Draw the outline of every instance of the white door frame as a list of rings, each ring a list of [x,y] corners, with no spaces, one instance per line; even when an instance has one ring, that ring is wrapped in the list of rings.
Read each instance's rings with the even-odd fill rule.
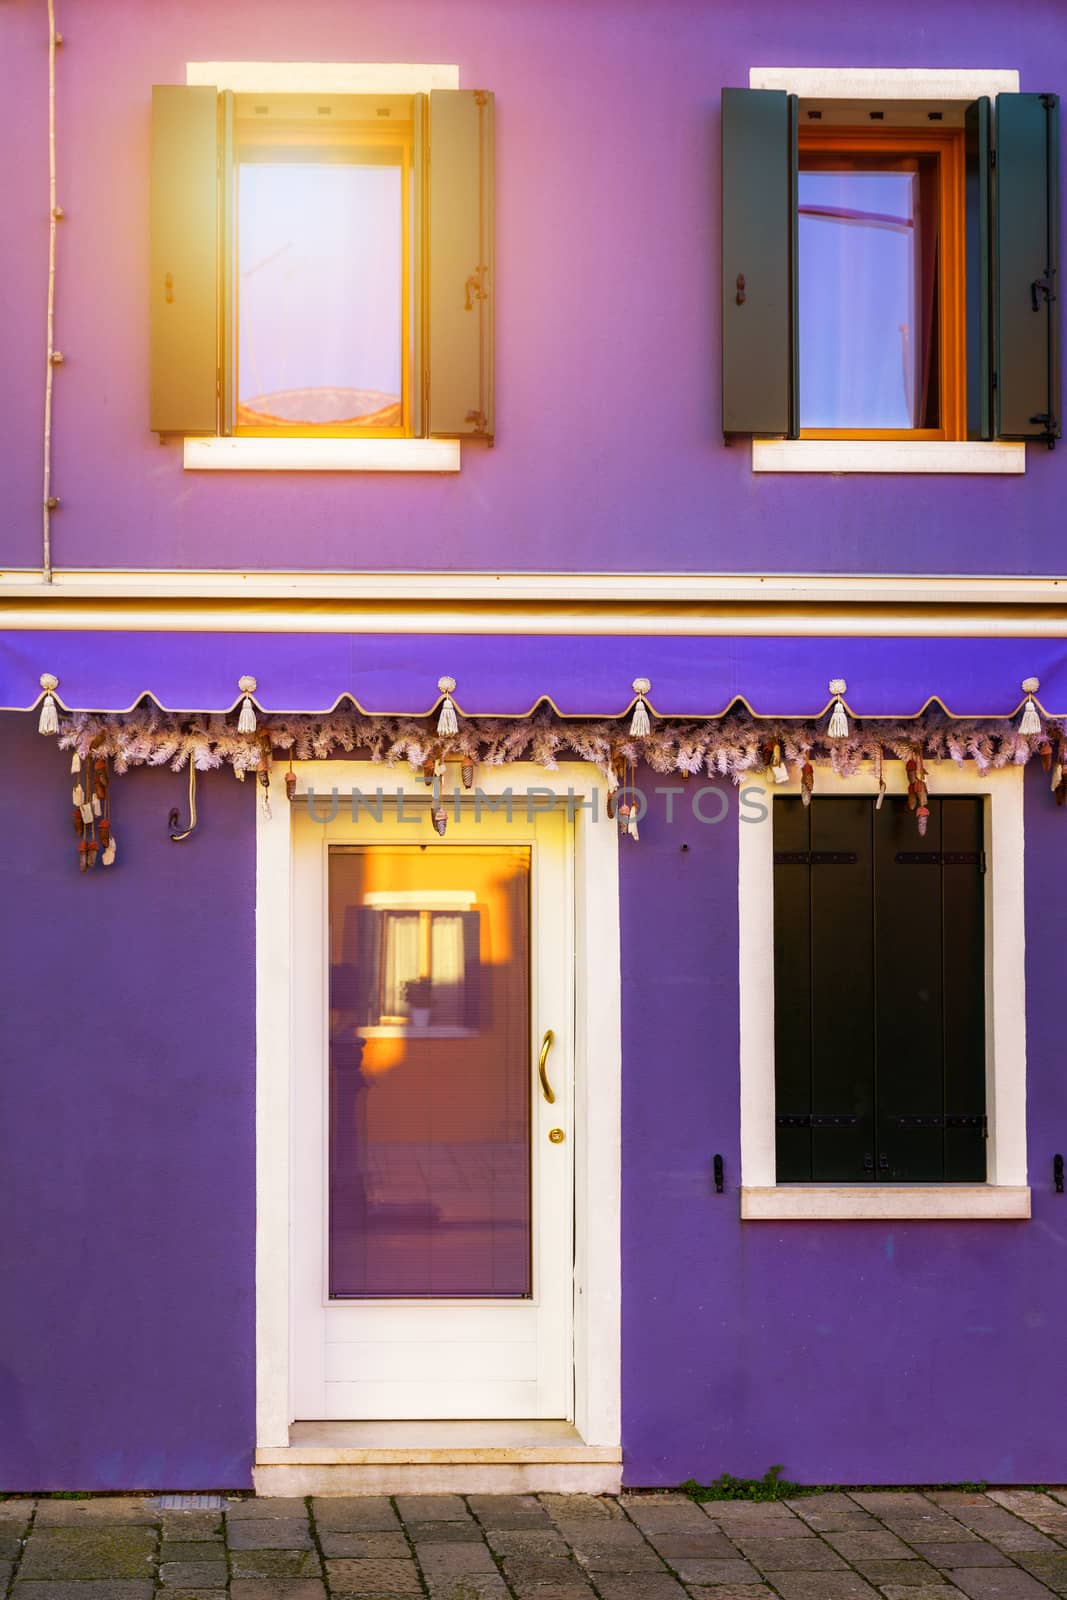
[[[574,1090],[575,1264],[574,1302],[575,1428],[588,1445],[620,1445],[621,1177],[621,1002],[617,828],[606,816],[607,787],[603,778],[590,764],[568,763],[551,772],[525,762],[477,770],[476,785],[487,796],[511,791],[517,808],[568,805],[574,820],[575,966]],[[292,813],[281,763],[273,769],[265,805],[256,805],[256,1445],[260,1450],[288,1447],[292,1411],[290,1388],[291,1263],[290,1258],[292,1043],[296,1019],[291,979],[293,844]],[[346,806],[353,789],[402,794],[406,802],[426,804],[427,788],[410,769],[356,761],[294,762],[298,805],[313,791],[317,812],[326,814],[334,789]]]

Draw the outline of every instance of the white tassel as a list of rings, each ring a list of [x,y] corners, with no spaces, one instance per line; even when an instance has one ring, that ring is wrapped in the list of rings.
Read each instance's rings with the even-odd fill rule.
[[[651,731],[651,724],[645,697],[650,692],[651,684],[647,678],[639,677],[633,680],[632,688],[638,698],[634,708],[630,728],[630,737],[646,737]],[[636,823],[635,825],[634,837],[636,837]]]
[[[116,843],[114,834],[111,834],[107,845],[102,853],[101,858],[102,866],[109,867],[114,863],[116,856]]]
[[[627,825],[627,834],[636,841],[639,840],[638,819],[638,809],[636,804],[633,804],[630,810]]]
[[[46,693],[41,709],[38,728],[39,733],[43,735],[56,735],[59,727],[57,706],[53,691],[58,687],[59,679],[51,673],[42,673],[39,680],[40,686]]]
[[[234,766],[233,770],[235,778],[242,783],[246,780],[246,774],[245,769],[237,766]]]
[[[250,734],[256,732],[257,724],[254,706],[251,697],[257,687],[257,681],[254,676],[246,675],[239,678],[238,687],[244,697],[242,701],[238,724],[238,732],[242,734]]]
[[[834,706],[828,728],[829,737],[833,739],[840,739],[847,738],[849,734],[849,725],[841,697],[847,690],[847,682],[843,679],[835,679],[830,681],[829,686],[830,693],[836,697]]]
[[[1026,736],[1040,735],[1042,731],[1042,726],[1034,699],[1035,694],[1040,686],[1039,680],[1035,678],[1028,678],[1020,685],[1027,697],[1019,727],[1019,734]]]
[[[102,808],[99,796],[94,793],[91,803],[93,814],[98,820],[102,814]]]
[[[455,705],[451,697],[456,687],[456,679],[445,675],[438,679],[438,689],[444,695],[437,726],[438,734],[445,737],[454,736],[458,731],[458,723]]]
[[[81,768],[81,758],[76,750],[72,757],[71,766],[70,770],[72,775],[76,775],[80,774]]]
[[[85,797],[83,787],[80,782],[74,785],[72,792],[72,804],[79,808],[83,805]]]
[[[88,827],[92,825],[94,818],[93,809],[90,803],[86,802],[81,805],[80,810],[82,822]]]

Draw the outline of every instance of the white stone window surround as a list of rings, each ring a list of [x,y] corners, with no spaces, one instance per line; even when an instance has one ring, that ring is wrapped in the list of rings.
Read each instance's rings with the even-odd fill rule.
[[[1026,446],[1023,442],[898,440],[752,440],[752,469],[754,473],[891,474],[1025,474]],[[805,100],[915,101],[969,103],[979,97],[1020,91],[1018,70],[887,69],[795,67],[751,67],[749,74],[749,88],[783,90]]]
[[[769,813],[763,822],[745,822],[743,807],[739,827],[739,924],[741,1128],[741,1216],[743,1220],[974,1219],[1024,1219],[1030,1216],[1030,1191],[1027,1185],[1023,767],[984,773],[946,761],[928,766],[930,794],[984,796],[986,837],[986,1021],[988,1144],[988,1181],[980,1185],[777,1185],[775,1163],[775,1066],[773,990],[773,833],[770,812],[775,796],[799,795],[799,782],[777,785],[761,777],[746,780],[745,789],[758,790]],[[878,783],[868,771],[846,780],[818,769],[815,794],[875,795]],[[890,762],[885,769],[888,794],[904,795],[908,785],[902,762]]]
[[[236,471],[336,471],[458,473],[461,465],[461,441],[436,439],[294,438],[189,437],[184,440],[183,465],[185,470]],[[271,62],[207,62],[186,62],[186,85],[210,86],[239,93],[412,94],[459,87],[459,67],[452,64]]]

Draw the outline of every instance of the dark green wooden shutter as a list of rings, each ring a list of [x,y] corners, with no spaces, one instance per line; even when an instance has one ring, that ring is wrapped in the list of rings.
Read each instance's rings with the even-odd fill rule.
[[[479,436],[491,440],[494,433],[493,334],[494,272],[493,232],[494,96],[486,91],[435,90],[429,95],[427,201],[425,256],[427,326],[425,340],[427,431],[431,437]]]
[[[1050,441],[1060,436],[1060,359],[1058,283],[1058,97],[1044,94],[1002,94],[997,97],[994,177],[996,352],[996,432],[999,437],[1011,439],[1043,438]]]
[[[150,428],[161,433],[212,434],[216,432],[218,373],[218,111],[215,88],[167,86],[153,88],[151,185],[150,380]]]
[[[902,799],[887,799],[880,811],[867,799],[815,798],[807,811],[793,798],[774,801],[775,1028],[777,1177],[779,1182],[980,1182],[986,1179],[983,801],[962,797],[934,798],[925,837],[918,836],[915,816]]]
[[[799,409],[796,243],[797,217],[797,98],[780,91],[723,89],[722,98],[722,304],[723,432],[797,437]]]
[[[991,439],[993,423],[991,266],[992,236],[990,212],[991,196],[991,102],[984,96],[966,108],[965,121],[965,193],[967,433],[969,439]]]

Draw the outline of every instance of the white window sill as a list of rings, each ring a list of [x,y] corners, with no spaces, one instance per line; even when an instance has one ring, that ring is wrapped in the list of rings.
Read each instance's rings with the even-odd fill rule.
[[[1026,445],[1022,442],[899,440],[752,440],[752,471],[756,473],[890,474],[1025,474]]]
[[[914,1219],[947,1220],[960,1219],[1017,1220],[1031,1217],[1030,1190],[1028,1186],[998,1186],[985,1184],[929,1186],[872,1184],[868,1186],[810,1185],[741,1188],[741,1220],[863,1220]]]
[[[459,473],[461,463],[461,448],[459,440],[337,438],[333,439],[198,437],[184,439],[184,470],[264,471],[393,472]]]

